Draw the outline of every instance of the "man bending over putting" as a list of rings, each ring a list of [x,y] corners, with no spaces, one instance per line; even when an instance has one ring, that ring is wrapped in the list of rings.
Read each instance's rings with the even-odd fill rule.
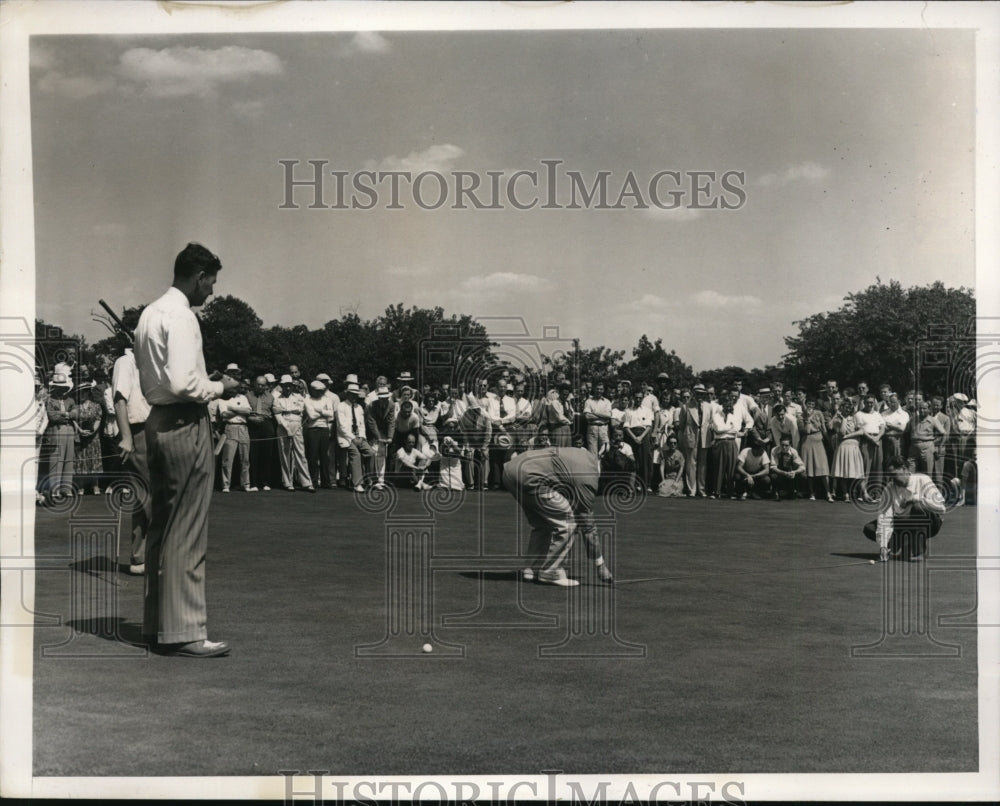
[[[880,561],[886,562],[890,555],[895,558],[913,561],[922,561],[928,540],[940,531],[945,504],[943,496],[930,477],[924,474],[911,472],[905,458],[896,455],[886,463],[886,470],[891,480],[887,488],[891,500],[879,518],[866,524],[863,530],[866,537],[880,543]]]
[[[600,541],[594,521],[593,506],[600,475],[599,459],[586,449],[548,447],[522,453],[505,464],[503,476],[504,486],[520,504],[532,528],[528,549],[529,566],[521,571],[524,580],[567,587],[579,585],[578,580],[568,578],[562,564],[568,559],[577,528],[582,532],[586,545],[588,557],[594,561],[602,581],[611,582],[613,577],[603,561]]]

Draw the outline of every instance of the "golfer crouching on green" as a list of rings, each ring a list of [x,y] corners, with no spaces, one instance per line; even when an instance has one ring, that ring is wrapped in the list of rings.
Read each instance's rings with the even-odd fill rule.
[[[596,564],[601,581],[612,582],[613,578],[603,559],[600,540],[594,521],[593,506],[599,482],[600,468],[598,458],[586,449],[549,447],[526,451],[504,464],[503,478],[504,486],[520,504],[531,526],[531,532],[527,555],[530,565],[521,571],[523,580],[568,587],[579,585],[579,580],[568,578],[563,565],[569,555],[578,528],[582,532],[588,556]]]

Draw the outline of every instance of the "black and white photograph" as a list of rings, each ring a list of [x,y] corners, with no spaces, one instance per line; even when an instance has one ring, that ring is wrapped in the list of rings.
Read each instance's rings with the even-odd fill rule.
[[[0,617],[0,795],[29,798],[239,798],[314,802],[556,800],[571,803],[1000,800],[1000,598],[998,192],[1000,7],[996,3],[850,4],[199,2],[13,0],[0,5],[3,83],[0,99],[0,338],[3,584]]]

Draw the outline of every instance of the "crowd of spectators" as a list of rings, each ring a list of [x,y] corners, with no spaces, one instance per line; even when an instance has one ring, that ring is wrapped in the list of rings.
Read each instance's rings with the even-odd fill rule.
[[[391,484],[423,490],[436,486],[484,491],[502,489],[503,464],[517,454],[537,446],[583,446],[600,457],[603,474],[625,479],[639,491],[671,497],[868,500],[891,459],[898,456],[967,503],[975,503],[976,401],[959,392],[946,398],[909,390],[901,394],[883,384],[876,395],[864,381],[843,389],[832,379],[813,393],[778,383],[748,391],[739,380],[720,390],[700,383],[678,389],[665,373],[638,384],[612,379],[585,379],[577,385],[557,374],[545,388],[513,369],[499,367],[468,383],[420,385],[410,372],[366,382],[353,373],[337,381],[322,371],[308,381],[294,364],[279,372],[247,373],[233,362],[222,371],[241,380],[238,394],[209,406],[216,439],[217,485],[221,492],[342,489],[358,492]],[[85,367],[69,355],[46,377],[39,373],[36,380],[37,425],[41,465],[36,498],[41,505],[70,495],[105,492],[121,473],[121,428],[142,424],[116,416],[116,383],[109,366]],[[132,359],[128,349],[113,370]]]

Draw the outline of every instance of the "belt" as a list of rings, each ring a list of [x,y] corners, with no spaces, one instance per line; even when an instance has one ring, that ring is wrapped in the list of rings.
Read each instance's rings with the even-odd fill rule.
[[[167,404],[151,404],[151,409],[172,410],[194,410],[207,409],[207,404],[190,401],[185,402],[179,402]]]
[[[936,441],[932,438],[928,439],[913,439],[912,438],[911,443],[931,443]]]

